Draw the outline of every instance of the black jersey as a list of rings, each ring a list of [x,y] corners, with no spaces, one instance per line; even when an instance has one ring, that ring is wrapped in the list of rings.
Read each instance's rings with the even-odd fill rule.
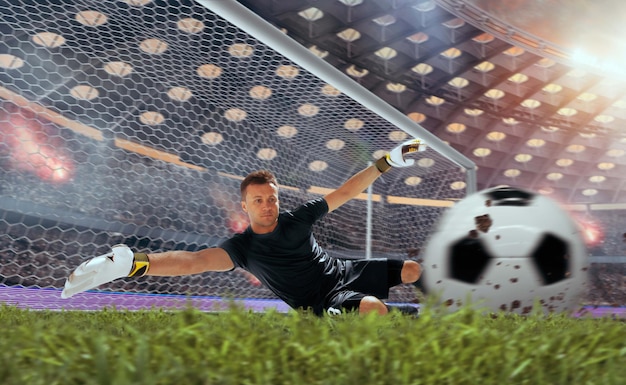
[[[307,202],[293,211],[286,211],[279,214],[277,226],[270,234],[255,234],[249,226],[245,231],[223,242],[219,247],[227,252],[236,266],[243,268],[253,274],[276,295],[293,308],[310,308],[317,312],[321,311],[326,296],[340,280],[341,275],[345,262],[330,256],[318,244],[312,233],[312,227],[314,223],[328,213],[328,206],[323,197]]]

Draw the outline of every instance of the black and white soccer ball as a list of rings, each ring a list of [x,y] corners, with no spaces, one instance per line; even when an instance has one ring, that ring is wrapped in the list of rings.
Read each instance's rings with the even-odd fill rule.
[[[424,272],[422,284],[427,294],[436,296],[441,303],[455,310],[471,302],[472,306],[477,306],[497,312],[501,311],[522,314],[529,314],[537,302],[547,312],[560,312],[578,309],[587,283],[589,264],[588,255],[580,228],[565,209],[554,200],[536,193],[516,188],[499,187],[485,190],[466,197],[444,213],[426,245],[423,262]]]

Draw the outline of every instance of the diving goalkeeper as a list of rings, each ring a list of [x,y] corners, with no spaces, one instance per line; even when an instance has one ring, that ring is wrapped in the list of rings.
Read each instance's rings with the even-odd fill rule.
[[[61,297],[66,298],[122,277],[153,276],[179,276],[214,271],[230,271],[238,267],[250,272],[275,294],[292,308],[310,310],[319,315],[355,311],[364,314],[372,312],[386,315],[391,309],[413,314],[418,311],[410,305],[392,306],[384,302],[391,287],[403,283],[415,283],[421,275],[421,268],[417,261],[376,258],[351,260],[332,257],[320,247],[312,233],[313,224],[362,192],[381,175],[394,167],[409,167],[415,160],[405,158],[406,154],[425,150],[426,146],[420,139],[412,139],[400,145],[371,165],[352,176],[341,186],[323,197],[308,201],[292,211],[279,211],[278,181],[270,171],[253,171],[240,183],[241,207],[248,216],[250,224],[245,231],[226,240],[218,246],[197,251],[170,251],[158,253],[134,253],[125,245],[114,246],[111,252],[82,263],[67,279]]]

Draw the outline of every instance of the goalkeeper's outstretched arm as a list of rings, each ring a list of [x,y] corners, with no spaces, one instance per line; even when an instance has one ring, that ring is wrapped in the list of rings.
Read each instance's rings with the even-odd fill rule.
[[[81,264],[67,279],[61,297],[68,298],[78,293],[95,288],[101,285],[123,277],[135,277],[147,275],[162,276],[177,276],[201,273],[207,271],[229,271],[235,266],[226,251],[220,248],[210,248],[194,252],[186,251],[169,251],[161,253],[134,253],[126,245],[117,245],[112,248],[111,252],[91,259]]]
[[[362,192],[381,175],[394,167],[408,167],[414,165],[414,160],[405,158],[405,154],[426,150],[427,147],[421,139],[411,139],[398,146],[382,157],[374,164],[364,169],[350,178],[341,186],[324,197],[328,205],[330,212],[336,209]]]

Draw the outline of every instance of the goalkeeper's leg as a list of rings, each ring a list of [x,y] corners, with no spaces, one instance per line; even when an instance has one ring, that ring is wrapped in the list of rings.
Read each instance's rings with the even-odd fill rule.
[[[328,300],[326,307],[330,315],[343,311],[357,311],[361,314],[366,314],[374,312],[380,314],[386,314],[391,310],[397,310],[405,313],[416,314],[415,308],[410,305],[388,305],[380,298],[387,298],[391,287],[401,284],[417,282],[421,274],[421,267],[416,261],[408,260],[398,260],[379,258],[375,259],[350,260],[346,262],[346,273],[344,277],[346,284],[343,289],[333,294]],[[380,275],[386,273],[386,280]]]
[[[421,276],[421,265],[415,261],[411,260],[399,261],[401,260],[388,260],[388,286],[391,287],[401,284],[415,283]]]
[[[354,296],[345,302],[340,309],[331,306],[327,311],[330,315],[340,314],[342,309],[345,311],[358,311],[359,314],[366,314],[374,312],[381,315],[387,314],[390,312],[397,311],[408,315],[419,316],[419,310],[417,307],[410,305],[404,305],[388,304],[373,296],[359,294],[355,294]]]
[[[387,263],[387,283],[389,288],[401,284],[415,283],[421,277],[421,266],[416,261],[408,260],[403,261],[399,260],[389,260]],[[398,311],[402,313],[416,316],[420,313],[416,307],[409,305],[391,305],[386,303],[374,296],[365,296],[360,300],[359,307],[359,314],[365,314],[376,311],[379,314],[386,314],[391,311]]]
[[[374,312],[383,315],[388,313],[389,309],[382,301],[375,296],[353,291],[347,290],[336,293],[333,297],[327,310],[328,315],[335,315],[340,314],[343,312],[357,312],[360,314],[366,314]]]

